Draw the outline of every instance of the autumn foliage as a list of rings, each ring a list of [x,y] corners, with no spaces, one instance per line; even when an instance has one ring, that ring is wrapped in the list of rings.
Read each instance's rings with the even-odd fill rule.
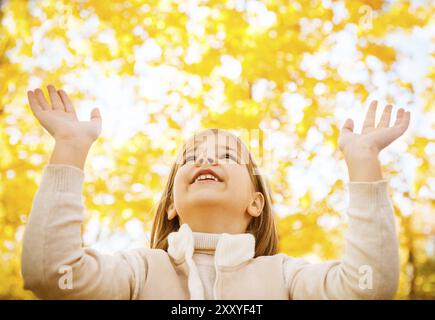
[[[181,144],[181,138],[200,128],[217,127],[240,133],[268,175],[279,225],[281,252],[317,261],[341,258],[346,227],[347,171],[337,145],[338,131],[346,117],[362,117],[371,98],[411,109],[415,116],[408,132],[381,155],[384,175],[388,180],[398,225],[402,269],[398,299],[435,299],[435,181],[434,100],[435,74],[433,45],[435,4],[431,1],[407,1],[357,0],[347,1],[221,0],[101,1],[1,0],[0,23],[0,299],[34,299],[32,293],[23,289],[20,271],[21,240],[34,195],[54,142],[31,115],[25,91],[51,84],[68,92],[80,116],[87,117],[92,107],[99,106],[103,117],[103,133],[91,150],[86,167],[84,244],[110,251],[147,243],[131,235],[131,223],[149,232],[156,204],[167,178],[168,169]]]

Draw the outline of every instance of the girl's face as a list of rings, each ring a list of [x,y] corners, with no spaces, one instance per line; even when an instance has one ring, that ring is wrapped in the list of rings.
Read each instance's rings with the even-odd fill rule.
[[[187,222],[193,231],[212,233],[244,233],[251,219],[261,214],[264,204],[264,196],[259,192],[255,192],[247,167],[248,159],[247,151],[242,146],[238,147],[236,139],[230,135],[219,132],[219,134],[211,134],[197,139],[197,145],[194,149],[194,143],[187,144],[185,159],[179,158],[180,166],[175,176],[174,183],[174,205],[169,208],[168,215],[169,220],[178,215],[180,220],[180,225]],[[201,174],[208,174],[214,177],[202,181],[197,179]]]

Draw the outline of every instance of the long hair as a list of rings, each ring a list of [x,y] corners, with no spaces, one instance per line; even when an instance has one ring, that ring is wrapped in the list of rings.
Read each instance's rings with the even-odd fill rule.
[[[227,131],[220,129],[205,129],[196,134],[192,138],[195,142],[196,137],[203,135],[214,134],[216,135],[222,132],[231,136],[237,141],[238,146],[244,148],[248,157],[246,165],[253,185],[256,192],[262,193],[265,201],[262,213],[257,217],[252,217],[246,232],[253,234],[256,240],[255,257],[260,256],[273,255],[277,253],[278,249],[278,233],[272,208],[273,201],[267,180],[260,173],[259,169],[250,153],[240,138]],[[180,161],[175,161],[171,168],[168,179],[158,204],[152,227],[150,248],[168,250],[168,243],[167,239],[169,234],[178,230],[180,226],[178,214],[175,218],[169,220],[167,216],[167,211],[170,205],[174,203],[173,194],[173,187],[175,176],[180,165]],[[177,159],[181,156],[185,157],[187,142],[184,142]]]

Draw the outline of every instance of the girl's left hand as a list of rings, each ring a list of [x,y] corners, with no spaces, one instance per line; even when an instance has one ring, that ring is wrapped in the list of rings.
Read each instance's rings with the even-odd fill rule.
[[[377,102],[375,99],[370,105],[360,134],[353,132],[354,124],[352,119],[347,119],[342,128],[338,142],[340,150],[343,152],[346,158],[354,158],[360,156],[361,153],[369,152],[373,155],[377,156],[379,152],[403,134],[408,128],[410,120],[410,112],[405,112],[403,108],[399,109],[396,116],[396,120],[393,126],[389,125],[391,116],[392,106],[390,104],[385,107],[380,121],[375,128],[375,121]]]

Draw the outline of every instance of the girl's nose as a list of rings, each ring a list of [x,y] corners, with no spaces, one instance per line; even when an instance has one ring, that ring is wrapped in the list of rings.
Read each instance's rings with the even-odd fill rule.
[[[204,162],[205,161],[204,156],[199,156],[201,157],[198,157],[197,163],[200,165],[202,165]],[[214,158],[210,157],[208,157],[206,158],[208,163],[210,164],[214,164],[215,161]]]

